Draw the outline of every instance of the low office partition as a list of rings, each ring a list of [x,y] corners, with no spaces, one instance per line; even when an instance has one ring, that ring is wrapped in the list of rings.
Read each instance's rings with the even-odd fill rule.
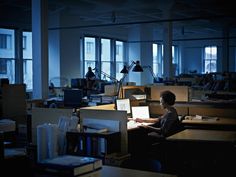
[[[84,125],[90,124],[96,124],[105,126],[108,130],[108,134],[110,132],[120,132],[120,142],[119,140],[120,148],[120,152],[125,153],[129,152],[128,151],[128,145],[127,126],[127,115],[126,111],[109,110],[103,109],[95,109],[81,108],[80,111],[80,132],[83,132],[83,129]],[[108,144],[109,147],[112,144]]]
[[[169,86],[163,85],[159,85],[157,86],[152,86],[151,89],[151,100],[155,100],[159,101],[160,99],[160,94],[163,90],[164,91],[168,90],[172,92],[176,95],[176,101],[181,102],[188,102],[189,100],[189,87],[187,86]]]
[[[28,129],[31,131],[27,133],[31,133],[31,138],[29,141],[36,145],[37,139],[37,126],[40,125],[47,123],[52,124],[58,124],[60,117],[66,117],[69,119],[70,117],[73,113],[73,109],[52,108],[51,108],[38,108],[36,107],[32,109],[32,117],[28,124],[29,124],[30,128]]]

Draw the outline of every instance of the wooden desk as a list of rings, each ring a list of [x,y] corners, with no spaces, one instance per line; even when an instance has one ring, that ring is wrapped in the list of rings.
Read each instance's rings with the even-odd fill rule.
[[[166,161],[166,165],[170,171],[178,174],[182,173],[187,176],[193,173],[200,175],[205,174],[209,176],[213,176],[221,174],[223,176],[227,176],[232,173],[236,175],[235,169],[234,165],[236,161],[236,150],[235,146],[236,140],[236,131],[211,130],[191,129],[187,129],[166,138],[166,155],[167,153]]]
[[[108,166],[103,166],[102,169],[102,173],[101,177],[133,177],[165,177],[178,177],[175,175],[160,173],[145,171],[130,169],[116,167]]]
[[[151,125],[154,123],[140,123],[133,121],[129,121],[128,123],[127,121],[128,137],[128,152],[133,156],[145,157],[147,152],[147,148],[148,138],[148,134],[150,131],[149,129],[140,127],[141,124],[147,125]]]
[[[216,119],[217,118],[203,119],[194,119],[194,116],[187,116],[188,119],[184,119],[182,122],[186,128],[190,128],[207,129],[215,129],[232,130],[236,130],[236,118],[230,118],[220,117]]]
[[[169,141],[194,141],[201,142],[199,141],[208,142],[220,142],[235,143],[236,141],[236,131],[229,131],[213,130],[209,130],[191,129],[187,129],[173,135],[166,138]]]
[[[103,165],[101,171],[101,177],[178,177],[175,175],[163,173],[161,173],[146,171],[136,170],[132,169],[122,168],[118,167],[110,166]],[[34,177],[55,177],[55,175],[42,173],[42,172],[40,173],[34,172]]]

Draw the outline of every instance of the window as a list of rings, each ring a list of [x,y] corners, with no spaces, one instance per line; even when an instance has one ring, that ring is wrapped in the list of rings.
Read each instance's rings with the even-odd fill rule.
[[[112,63],[111,56],[111,40],[109,39],[101,39],[101,71],[102,71],[109,75],[110,77],[111,75],[111,61]],[[104,75],[103,76],[102,74],[101,79],[110,81],[110,78],[109,78]]]
[[[89,41],[87,41],[86,44],[86,53],[88,54],[92,54],[94,46],[94,43]]]
[[[153,44],[153,71],[156,76],[161,77],[162,77],[163,73],[163,45],[161,44]]]
[[[27,43],[27,37],[25,36],[23,36],[23,41],[22,46],[23,50],[25,50],[27,45],[26,41]]]
[[[22,34],[22,48],[19,49],[15,48],[15,44],[19,44],[18,41],[15,41],[15,35],[17,34],[21,35],[21,33],[15,33],[15,30],[6,29],[0,28],[0,78],[7,78],[9,79],[9,83],[13,84],[16,83],[16,79],[20,78],[22,76],[24,81],[22,82],[26,84],[26,88],[27,90],[31,90],[33,89],[32,78],[33,75],[32,70],[32,32],[23,32]],[[21,51],[19,52],[23,52],[23,58],[15,58],[15,53]],[[23,72],[16,75],[15,72],[17,69],[18,71],[21,66],[19,65],[23,63]],[[21,39],[21,37],[16,36],[16,39]],[[20,60],[22,61],[17,61]],[[17,77],[19,78],[14,78]]]
[[[15,82],[15,48],[13,44],[15,43],[14,36],[15,35],[14,30],[0,28],[0,67],[0,78],[7,78],[9,79],[9,83],[14,84]]]
[[[26,85],[26,89],[28,90],[32,90],[33,88],[33,76],[32,67],[33,69],[32,62],[32,32],[23,32],[23,36],[22,40],[23,44],[22,48],[23,52],[23,81]]]
[[[107,81],[114,80],[110,78],[115,78],[119,81],[122,77],[124,75],[120,73],[125,63],[124,58],[124,42],[112,39],[93,37],[85,37],[83,42],[84,46],[84,77],[87,72],[87,69],[89,66],[93,68],[97,68],[97,72],[96,75],[97,76],[102,79]]]
[[[119,72],[123,69],[123,68],[125,64],[124,57],[124,42],[120,41],[116,41],[115,46],[116,44],[116,58],[115,56],[116,64],[116,79],[119,80],[123,77],[123,74]]]
[[[119,56],[119,55],[122,51],[122,42],[117,41],[116,44],[116,55]]]
[[[11,49],[12,47],[12,35],[8,34],[0,34],[0,48],[3,49]]]
[[[156,76],[161,77],[163,76],[163,57],[164,49],[162,44],[153,44],[153,71]],[[176,46],[172,46],[172,57],[173,71],[173,75],[178,75],[179,73],[179,64],[178,47]]]
[[[178,52],[178,47],[176,46],[172,46],[172,57],[173,71],[173,75],[176,76],[179,74],[179,59],[178,54],[179,50]]]
[[[84,55],[84,76],[86,75],[88,67],[95,68],[95,55],[96,57],[95,48],[95,38],[93,37],[85,37],[84,40],[84,45],[85,43],[84,50],[85,48]]]
[[[216,72],[217,68],[217,46],[208,46],[204,48],[204,69],[205,73]]]
[[[5,59],[0,59],[0,74],[7,74],[7,60]]]

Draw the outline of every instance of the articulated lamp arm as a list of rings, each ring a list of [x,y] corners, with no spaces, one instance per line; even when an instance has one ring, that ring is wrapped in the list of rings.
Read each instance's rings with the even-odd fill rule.
[[[144,70],[146,67],[150,72],[153,78],[156,82],[158,81],[157,77],[156,77],[154,72],[151,66],[149,65],[145,66],[143,66]]]
[[[117,79],[102,71],[100,71],[96,68],[92,69],[95,70],[96,73],[101,73],[102,74],[108,78],[112,81],[117,83],[118,82],[119,82]]]

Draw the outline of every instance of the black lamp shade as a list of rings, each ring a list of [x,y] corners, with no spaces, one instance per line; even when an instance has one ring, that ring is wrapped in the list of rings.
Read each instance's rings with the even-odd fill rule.
[[[135,72],[143,72],[143,69],[139,63],[139,61],[137,61],[135,66],[134,67],[132,71]]]
[[[123,69],[119,72],[121,73],[126,74],[128,74],[128,70],[126,66],[124,65]]]

